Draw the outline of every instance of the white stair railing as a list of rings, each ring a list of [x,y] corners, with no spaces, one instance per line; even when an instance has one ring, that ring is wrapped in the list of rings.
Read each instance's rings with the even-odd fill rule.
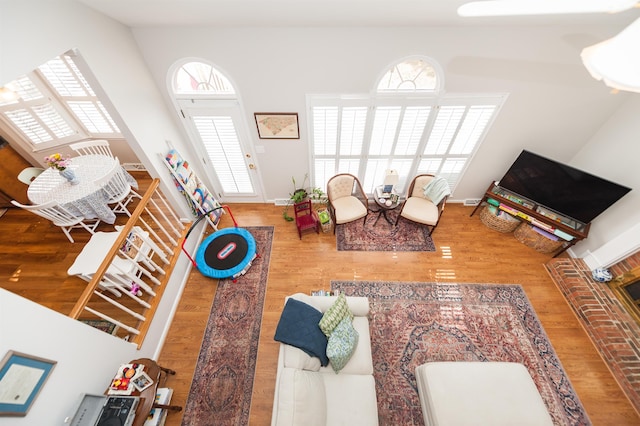
[[[184,224],[168,203],[158,187],[160,180],[154,179],[151,185],[125,225],[116,228],[120,233],[100,266],[92,276],[88,285],[69,316],[78,319],[97,317],[119,326],[118,336],[127,338],[140,346],[145,336],[181,250],[181,243],[188,229],[188,224]]]

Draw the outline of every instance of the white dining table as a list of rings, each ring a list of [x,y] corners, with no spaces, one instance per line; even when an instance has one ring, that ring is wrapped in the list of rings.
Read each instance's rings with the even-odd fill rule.
[[[117,160],[111,157],[102,155],[85,155],[71,158],[70,168],[74,171],[79,183],[74,185],[61,176],[58,170],[49,167],[31,183],[27,191],[27,195],[30,201],[35,204],[42,204],[54,200],[74,214],[89,219],[98,219],[110,224],[115,223],[116,216],[109,206],[107,193],[99,186],[95,184],[95,180],[107,174]],[[132,186],[137,189],[137,182],[130,174],[125,172],[127,179]]]

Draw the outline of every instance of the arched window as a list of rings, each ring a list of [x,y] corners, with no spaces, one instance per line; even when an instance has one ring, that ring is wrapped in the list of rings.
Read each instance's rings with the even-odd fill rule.
[[[192,94],[227,95],[235,95],[235,91],[232,85],[228,79],[210,65],[202,62],[188,62],[181,66],[174,75],[173,87],[174,93],[183,95]]]
[[[416,93],[437,92],[441,87],[440,83],[441,79],[436,69],[432,63],[423,58],[410,58],[391,66],[389,70],[385,73],[379,81],[377,88],[377,93]]]
[[[410,57],[389,66],[377,82],[371,95],[309,96],[309,102],[314,186],[325,187],[328,179],[336,173],[351,173],[358,176],[367,192],[372,194],[376,186],[382,184],[386,169],[397,169],[400,179],[397,189],[402,193],[415,174],[430,173],[446,177],[453,192],[472,156],[480,145],[505,98],[506,94],[488,94],[468,95],[444,94],[444,80],[442,71],[436,62],[426,57]]]

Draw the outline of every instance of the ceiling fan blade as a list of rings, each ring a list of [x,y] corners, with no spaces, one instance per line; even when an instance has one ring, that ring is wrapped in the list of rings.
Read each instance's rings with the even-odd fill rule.
[[[638,4],[638,0],[491,0],[489,1],[476,1],[464,4],[458,8],[458,15],[465,17],[496,16],[533,15],[550,14],[591,13],[614,13],[624,11],[632,8]]]
[[[603,81],[607,86],[624,91],[640,92],[640,51],[637,46],[640,39],[640,19],[637,19],[618,35],[610,39],[584,49],[581,54],[582,61],[589,72],[595,79]]]

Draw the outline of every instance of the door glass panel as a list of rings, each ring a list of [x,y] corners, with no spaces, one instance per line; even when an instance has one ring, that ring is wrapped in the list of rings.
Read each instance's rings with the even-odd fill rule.
[[[254,191],[234,124],[231,117],[219,116],[194,116],[193,121],[203,143],[224,192],[226,194],[253,193]]]

